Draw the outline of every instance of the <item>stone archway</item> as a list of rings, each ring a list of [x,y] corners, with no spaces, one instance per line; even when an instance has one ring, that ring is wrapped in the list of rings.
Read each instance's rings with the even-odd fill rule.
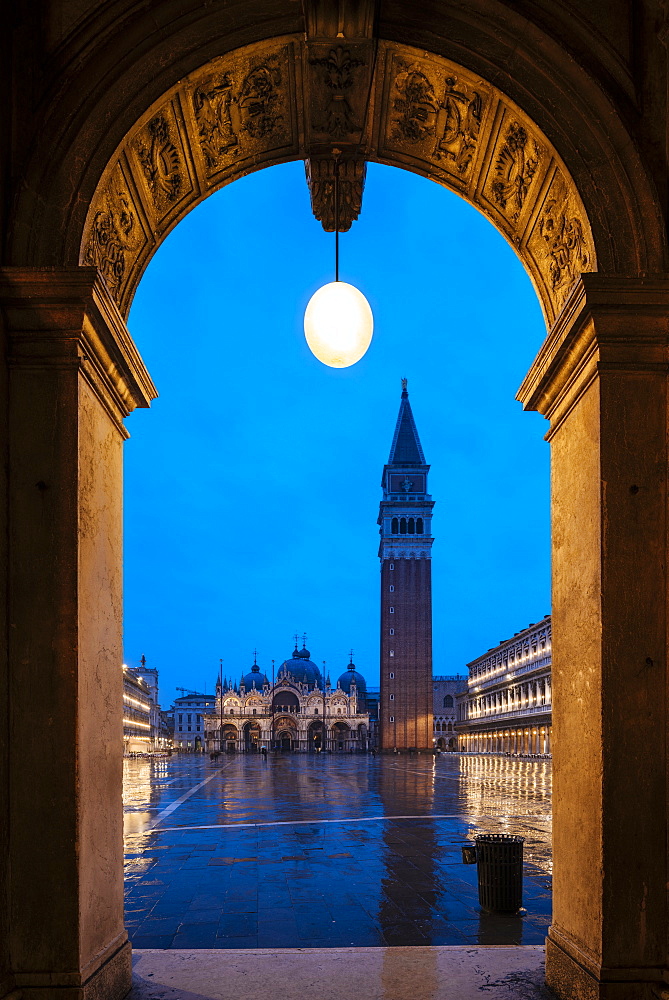
[[[322,720],[315,720],[310,723],[307,732],[307,750],[314,752],[320,752],[324,749],[323,742],[323,724]]]
[[[283,751],[290,751],[298,747],[298,731],[295,719],[287,715],[282,717],[277,717],[274,722],[274,748]]]
[[[244,724],[243,729],[244,750],[247,752],[257,752],[260,746],[261,732],[260,725],[256,722],[250,721]]]
[[[351,730],[349,725],[344,722],[341,721],[334,723],[331,729],[331,744],[332,748],[335,752],[346,751],[350,749]]]
[[[532,277],[545,313],[549,335],[518,396],[551,420],[554,543],[555,903],[548,952],[548,977],[561,996],[612,996],[633,981],[644,999],[663,977],[665,932],[666,760],[644,752],[665,731],[666,589],[666,317],[669,299],[663,205],[653,186],[655,148],[641,157],[645,134],[634,132],[631,91],[595,31],[584,30],[588,59],[573,58],[581,42],[494,0],[407,13],[399,3],[348,32],[346,47],[318,21],[317,5],[277,4],[273,13],[248,0],[242,25],[228,5],[183,4],[175,18],[168,3],[151,10],[120,0],[76,24],[31,77],[47,81],[41,102],[25,99],[27,145],[12,158],[21,177],[4,202],[10,206],[0,287],[7,346],[7,516],[10,712],[15,727],[41,735],[9,755],[9,988],[44,989],[44,969],[54,990],[66,987],[120,997],[129,982],[129,954],[122,923],[119,768],[110,753],[120,717],[120,502],[122,419],[135,406],[147,406],[156,392],[122,321],[144,267],[165,234],[206,194],[250,170],[291,159],[308,158],[315,205],[327,208],[328,167],[334,137],[318,96],[323,59],[351,57],[365,102],[350,104],[356,128],[335,141],[364,148],[366,158],[420,172],[470,199],[512,243]],[[349,150],[351,199],[362,187],[362,164]],[[106,18],[112,7],[124,30],[112,31]],[[44,912],[43,895],[59,900],[51,915]],[[54,795],[65,805],[52,824]],[[40,831],[53,829],[46,850]],[[52,768],[40,768],[47,749]]]

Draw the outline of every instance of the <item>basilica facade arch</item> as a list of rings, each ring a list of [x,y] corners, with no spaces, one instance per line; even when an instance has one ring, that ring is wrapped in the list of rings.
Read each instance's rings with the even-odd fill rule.
[[[533,280],[546,317],[547,338],[518,393],[522,404],[547,416],[552,457],[553,601],[554,910],[547,951],[547,979],[562,998],[651,998],[667,986],[666,560],[667,461],[667,62],[668,14],[660,0],[613,3],[597,0],[577,12],[564,0],[528,5],[492,0],[459,3],[344,3],[336,8],[325,2],[230,3],[45,0],[5,15],[4,81],[13,98],[3,122],[2,338],[2,525],[6,751],[0,758],[6,797],[0,832],[5,857],[0,967],[3,992],[120,998],[130,984],[130,950],[122,924],[120,764],[110,752],[121,733],[121,501],[123,418],[136,406],[148,406],[157,392],[124,324],[132,294],[155,247],[194,204],[244,172],[292,159],[307,160],[314,211],[328,227],[333,147],[341,149],[351,215],[361,208],[365,158],[417,171],[471,200],[511,242]],[[352,80],[348,117],[337,114],[324,92]]]

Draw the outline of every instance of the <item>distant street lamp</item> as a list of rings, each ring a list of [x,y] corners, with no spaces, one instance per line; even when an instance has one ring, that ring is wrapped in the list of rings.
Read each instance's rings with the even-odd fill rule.
[[[355,364],[364,356],[371,342],[373,331],[373,316],[371,308],[364,295],[354,286],[339,280],[339,150],[335,150],[334,173],[335,261],[335,281],[324,285],[314,293],[307,306],[304,319],[304,331],[308,346],[317,359],[330,367],[345,368]]]

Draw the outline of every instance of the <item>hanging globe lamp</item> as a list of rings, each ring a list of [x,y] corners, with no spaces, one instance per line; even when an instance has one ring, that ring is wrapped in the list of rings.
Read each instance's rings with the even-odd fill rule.
[[[363,293],[353,285],[339,280],[339,160],[335,156],[334,177],[335,254],[335,280],[319,288],[310,299],[305,312],[304,321],[305,338],[310,349],[316,358],[329,367],[338,368],[350,367],[361,359],[369,348],[373,332],[373,316],[371,308]]]

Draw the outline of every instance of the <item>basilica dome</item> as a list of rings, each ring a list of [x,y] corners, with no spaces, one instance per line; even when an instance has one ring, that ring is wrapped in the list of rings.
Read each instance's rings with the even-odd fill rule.
[[[358,695],[364,697],[366,693],[366,682],[362,674],[356,670],[355,664],[351,661],[348,666],[347,670],[338,679],[338,685],[346,694],[350,694],[352,683],[356,686]]]
[[[300,652],[295,646],[292,658],[283,662],[279,668],[278,675],[279,679],[289,674],[292,675],[292,679],[298,682],[304,683],[311,687],[321,683],[322,678],[320,670],[317,666],[310,658],[310,652],[304,646]]]
[[[262,690],[263,685],[269,684],[269,681],[265,674],[261,672],[256,662],[254,662],[250,672],[243,676],[241,682],[244,686],[247,692],[251,690],[255,684],[255,689]]]

